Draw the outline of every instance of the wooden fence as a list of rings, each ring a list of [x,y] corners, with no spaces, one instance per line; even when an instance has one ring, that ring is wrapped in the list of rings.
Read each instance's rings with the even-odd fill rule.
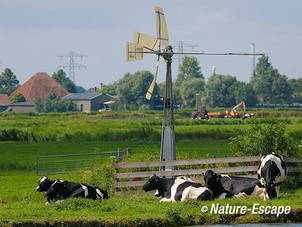
[[[162,161],[148,162],[126,163],[115,163],[115,189],[118,191],[123,188],[136,187],[141,187],[147,181],[143,179],[149,177],[153,174],[160,176],[170,177],[183,175],[188,176],[201,176],[209,169],[210,169],[217,173],[224,173],[238,175],[247,175],[251,177],[256,177],[256,174],[261,157],[259,156],[248,156],[246,157],[215,158],[206,159],[188,160],[181,160],[161,162]],[[302,173],[302,169],[298,167],[298,164],[302,164],[302,158],[284,158],[287,165],[288,173]],[[182,167],[172,171],[159,171],[160,168],[170,167],[171,166]]]

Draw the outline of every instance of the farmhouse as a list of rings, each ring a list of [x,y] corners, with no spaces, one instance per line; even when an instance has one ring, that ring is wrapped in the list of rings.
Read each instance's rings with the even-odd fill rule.
[[[10,103],[9,98],[7,94],[0,94],[0,112],[4,111],[6,109]]]
[[[35,74],[21,86],[16,89],[10,96],[9,99],[11,99],[14,95],[18,93],[22,94],[25,98],[27,102],[34,102],[37,97],[44,98],[48,95],[52,93],[60,97],[66,96],[69,92],[65,89],[45,72],[38,72]]]
[[[7,112],[13,111],[16,112],[37,112],[35,108],[35,106],[34,102],[18,102],[20,103],[9,104],[6,110],[4,111]]]
[[[64,100],[70,100],[74,103],[76,104],[77,108],[78,111],[83,112],[99,111],[100,109],[104,109],[107,102],[113,100],[113,97],[109,95],[102,93],[93,93],[88,92],[84,93],[71,93],[67,95],[62,98]]]

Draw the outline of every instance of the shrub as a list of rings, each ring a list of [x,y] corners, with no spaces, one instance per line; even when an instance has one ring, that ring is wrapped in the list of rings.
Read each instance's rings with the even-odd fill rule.
[[[11,102],[11,104],[22,102],[25,102],[26,101],[25,97],[21,94],[20,93],[16,93],[12,98],[10,102]]]
[[[285,156],[297,156],[298,152],[298,142],[286,132],[285,123],[278,121],[272,118],[265,124],[261,124],[257,122],[253,124],[245,131],[237,136],[230,139],[231,141],[229,144],[231,150],[236,156],[257,155],[265,155],[274,152],[277,154]]]
[[[112,195],[114,191],[114,174],[115,172],[114,167],[112,163],[105,163],[99,164],[101,163],[97,163],[92,166],[91,166],[89,170],[84,171],[83,176],[83,181],[92,184],[94,184],[102,188],[106,189],[109,195]]]

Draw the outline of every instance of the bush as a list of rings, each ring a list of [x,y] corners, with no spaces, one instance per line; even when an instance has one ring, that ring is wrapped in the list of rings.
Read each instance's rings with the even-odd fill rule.
[[[258,122],[256,122],[250,126],[247,130],[237,136],[230,139],[232,141],[228,144],[230,145],[231,152],[237,156],[242,156],[265,155],[274,152],[277,154],[285,156],[297,156],[298,152],[298,142],[286,132],[286,128],[285,123],[278,121],[272,118],[265,124],[261,124]]]
[[[98,186],[107,190],[109,196],[113,194],[114,192],[114,175],[115,171],[114,167],[112,163],[105,163],[99,164],[101,163],[96,163],[96,164],[90,167],[89,170],[84,171],[83,176],[83,181],[88,183],[97,185]]]

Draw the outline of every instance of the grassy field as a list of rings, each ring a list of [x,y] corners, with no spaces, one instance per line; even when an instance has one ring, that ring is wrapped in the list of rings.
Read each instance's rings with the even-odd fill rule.
[[[111,195],[110,200],[101,202],[82,199],[70,199],[58,204],[52,204],[46,206],[43,194],[34,191],[40,177],[35,175],[35,156],[48,155],[72,154],[96,152],[115,151],[119,148],[124,149],[129,148],[131,152],[128,162],[159,160],[161,125],[160,116],[152,112],[142,113],[125,113],[121,115],[79,114],[40,114],[36,116],[20,114],[0,114],[0,226],[32,226],[41,224],[46,225],[64,226],[63,222],[70,224],[67,226],[77,226],[81,224],[85,226],[97,226],[104,222],[108,226],[150,226],[225,223],[265,222],[280,221],[302,222],[302,189],[293,187],[289,185],[283,185],[281,198],[265,202],[257,198],[217,200],[208,202],[193,201],[182,203],[159,203],[159,198],[155,197],[150,193],[131,191],[118,196]],[[228,138],[244,131],[249,125],[258,122],[265,124],[268,118],[261,118],[245,121],[238,119],[224,119],[205,121],[192,120],[183,118],[189,113],[180,112],[176,121],[176,143],[177,159],[188,159],[233,156],[228,149]],[[290,205],[293,211],[291,216],[283,216],[278,219],[270,216],[256,215],[246,215],[242,216],[230,215],[213,215],[199,211],[204,204],[209,207],[213,203],[239,205],[246,205],[250,208],[255,202],[264,205]],[[286,124],[287,131],[298,138],[302,139],[302,118],[282,112],[279,119]],[[56,175],[50,177],[79,182],[93,183],[98,175],[91,176],[84,171],[79,174]],[[100,187],[108,187],[105,181],[98,180]],[[110,165],[110,160],[104,166]],[[299,110],[295,115],[300,116]]]
[[[59,223],[82,223],[86,226],[90,223],[98,224],[102,223],[113,224],[120,226],[126,225],[131,226],[147,223],[151,226],[172,225],[212,223],[256,222],[262,222],[269,220],[268,216],[259,215],[233,216],[213,215],[208,212],[204,214],[200,210],[203,205],[210,207],[213,203],[223,205],[229,204],[236,205],[244,205],[250,208],[256,203],[273,206],[290,205],[293,213],[298,213],[302,211],[302,189],[284,189],[280,199],[276,199],[266,202],[259,198],[239,199],[232,199],[209,201],[191,201],[183,203],[159,203],[159,198],[155,197],[151,193],[135,192],[127,193],[122,195],[114,196],[108,200],[104,201],[94,201],[83,199],[70,199],[58,204],[52,203],[48,206],[45,205],[45,200],[42,193],[35,192],[34,190],[37,185],[37,176],[30,172],[10,171],[2,171],[0,177],[0,223],[8,226],[13,223],[29,223],[31,227],[36,223],[49,223],[60,226]],[[65,179],[77,181],[81,180],[81,176],[77,175],[64,175]],[[287,221],[286,216],[282,216],[283,221]],[[302,221],[300,217],[296,219]],[[292,217],[291,221],[295,221]]]

